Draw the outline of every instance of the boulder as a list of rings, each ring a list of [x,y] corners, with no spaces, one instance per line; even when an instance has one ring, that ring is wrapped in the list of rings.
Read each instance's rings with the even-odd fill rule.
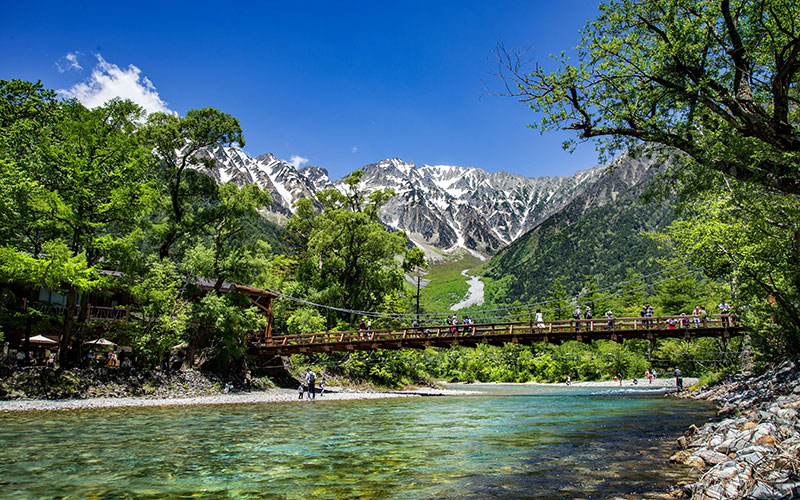
[[[691,456],[691,452],[685,451],[679,451],[673,455],[669,458],[670,462],[675,463],[685,464],[687,459]]]
[[[707,466],[706,462],[701,458],[697,456],[691,455],[682,462],[683,464],[691,467],[704,468]]]
[[[716,465],[725,462],[729,461],[728,455],[709,449],[702,449],[694,452],[694,456],[701,458],[704,462],[710,465]]]
[[[749,494],[748,498],[752,500],[773,500],[781,497],[780,493],[776,489],[771,486],[767,484],[762,482],[758,482],[753,490]]]

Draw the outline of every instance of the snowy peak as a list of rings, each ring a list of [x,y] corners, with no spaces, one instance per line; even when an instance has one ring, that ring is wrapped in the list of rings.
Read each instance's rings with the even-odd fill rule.
[[[446,250],[465,248],[491,254],[509,243],[559,209],[599,177],[604,168],[597,167],[566,177],[530,178],[504,172],[490,173],[478,168],[443,165],[417,167],[398,159],[391,159],[364,166],[362,180],[368,193],[378,189],[393,189],[397,195],[385,205],[381,213],[382,221],[392,228],[406,230],[412,240]],[[342,190],[343,183],[341,179],[335,183]]]
[[[363,172],[361,188],[368,194],[380,189],[392,189],[396,194],[381,210],[380,220],[392,229],[405,230],[411,240],[422,247],[433,247],[442,251],[454,251],[460,248],[485,254],[493,253],[514,240],[560,209],[599,178],[606,167],[597,167],[577,172],[573,176],[530,178],[504,172],[491,173],[478,168],[446,165],[416,165],[398,158],[391,158],[360,167]],[[345,190],[344,178],[332,182],[325,168],[310,166],[299,169],[269,153],[251,159],[240,149],[229,147],[216,147],[202,153],[216,159],[216,168],[207,173],[219,182],[235,182],[240,185],[255,183],[270,192],[275,202],[269,209],[280,222],[292,215],[294,203],[300,198],[313,198],[318,191],[333,188]]]

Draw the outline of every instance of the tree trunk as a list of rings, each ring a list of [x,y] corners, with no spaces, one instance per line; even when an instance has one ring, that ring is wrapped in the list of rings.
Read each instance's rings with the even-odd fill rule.
[[[185,356],[181,366],[181,370],[188,370],[193,368],[197,352],[206,335],[206,329],[202,327],[199,327],[196,333],[192,335],[188,343]]]
[[[74,330],[74,312],[76,300],[76,294],[74,289],[70,289],[67,294],[67,301],[64,313],[64,322],[59,343],[57,357],[57,367],[67,366],[69,362],[69,352]]]

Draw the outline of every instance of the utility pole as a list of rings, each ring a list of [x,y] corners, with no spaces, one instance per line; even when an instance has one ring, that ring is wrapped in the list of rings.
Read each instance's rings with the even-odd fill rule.
[[[421,274],[420,269],[421,268],[417,267],[417,279],[416,302],[416,309],[417,321],[419,324],[420,318],[420,288]]]

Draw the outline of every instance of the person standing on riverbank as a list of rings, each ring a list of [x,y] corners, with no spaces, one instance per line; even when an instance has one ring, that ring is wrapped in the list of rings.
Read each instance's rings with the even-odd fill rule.
[[[674,375],[676,379],[676,387],[679,392],[683,391],[682,373],[680,369],[676,368],[674,372]]]
[[[307,391],[307,399],[310,400],[315,399],[316,394],[315,391],[315,386],[316,374],[312,371],[310,367],[307,370],[305,377],[307,385],[308,390]]]

